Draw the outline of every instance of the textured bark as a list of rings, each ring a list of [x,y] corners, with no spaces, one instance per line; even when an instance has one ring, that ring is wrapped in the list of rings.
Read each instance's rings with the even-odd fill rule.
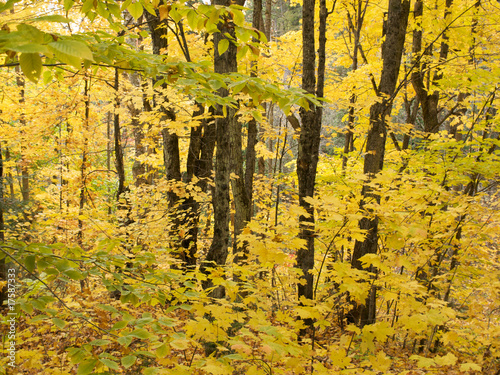
[[[438,117],[439,92],[435,90],[431,92],[425,87],[424,80],[424,73],[427,69],[427,65],[420,62],[423,56],[432,53],[432,45],[428,46],[422,53],[422,30],[420,27],[413,31],[413,41],[414,71],[411,75],[411,79],[414,89],[421,104],[422,110],[422,115],[424,123],[424,131],[428,133],[435,133],[439,131],[440,123]],[[442,40],[440,50],[439,62],[444,62],[447,58],[449,49],[448,40],[448,36],[445,30],[442,34]],[[414,7],[414,16],[418,23],[423,14],[423,0],[416,0]],[[444,17],[447,21],[451,13],[450,9],[454,0],[446,0]],[[442,77],[442,74],[438,67],[431,81],[432,85],[436,85]]]
[[[182,225],[188,227],[187,235],[181,240],[181,244],[184,249],[182,259],[188,268],[194,269],[196,265],[196,258],[198,235],[199,213],[199,204],[191,195],[184,200],[181,208],[185,213]],[[207,120],[203,119],[199,126],[191,128],[190,141],[188,152],[186,173],[184,177],[184,183],[190,184],[197,171],[196,167],[199,162],[202,145],[202,131]],[[204,115],[204,107],[198,104],[198,109],[193,113],[193,117]]]
[[[297,252],[297,267],[301,269],[305,284],[298,284],[298,298],[304,297],[308,299],[314,299],[313,276],[311,272],[314,267],[314,208],[305,200],[309,197],[313,197],[319,152],[322,111],[322,107],[316,107],[313,103],[309,103],[309,109],[301,108],[300,113],[302,125],[298,145],[297,170],[299,190],[299,203],[306,211],[308,215],[299,217],[300,232],[298,236],[306,241],[306,246]],[[315,64],[315,40],[314,36],[315,28],[314,18],[315,0],[304,0],[303,7],[302,33],[303,37],[303,63],[302,88],[306,91],[319,97],[323,97],[324,85],[326,33],[326,23],[327,13],[325,0],[320,0],[319,31],[318,62],[318,74],[316,79]],[[312,321],[307,321],[305,324],[312,325]]]
[[[222,108],[219,104],[214,112],[218,116],[215,121],[216,131],[216,140],[217,144],[213,201],[214,213],[214,232],[212,242],[206,257],[201,266],[201,271],[208,275],[213,265],[224,265],[228,256],[229,234],[230,208],[229,202],[230,198],[229,190],[231,166],[230,160],[231,154],[231,142],[230,137],[234,136],[236,124],[234,108],[227,107],[225,115]],[[221,56],[218,51],[219,42],[226,37],[226,33],[235,38],[234,29],[230,18],[227,14],[219,24],[219,32],[214,34],[214,71],[221,74],[237,72],[237,62],[236,58],[237,48],[231,40],[228,48]],[[212,291],[211,296],[215,298],[222,298],[226,292],[221,286]],[[228,0],[216,0],[215,5],[228,6],[232,3]],[[226,97],[230,94],[227,89],[221,88],[217,93],[222,97]],[[202,283],[205,289],[213,286],[212,281],[208,279]]]
[[[271,31],[272,11],[272,0],[266,0],[265,22],[265,33],[266,37],[269,42],[271,41]]]
[[[83,209],[85,205],[85,181],[87,165],[87,155],[88,139],[87,134],[89,122],[90,112],[90,80],[88,76],[85,76],[84,86],[85,108],[83,127],[82,131],[83,139],[82,162],[80,169],[80,193],[79,202],[78,225],[77,241],[79,246],[83,249],[83,221],[81,218],[83,214]]]
[[[235,174],[235,178],[230,179],[235,207],[233,241],[233,252],[236,254],[235,261],[237,264],[247,257],[247,245],[238,243],[238,238],[247,222],[251,220],[251,202],[247,191],[245,175],[243,171],[242,138],[242,125],[237,121],[232,121],[230,132],[230,145],[231,171]],[[253,174],[253,170],[250,172]]]
[[[196,229],[189,229],[190,235],[186,238],[181,238],[178,231],[188,225],[187,218],[181,219],[178,211],[182,210],[186,206],[177,207],[179,203],[179,196],[172,191],[167,192],[168,200],[168,204],[172,226],[170,233],[171,242],[170,245],[174,251],[174,254],[182,261],[182,267],[192,267],[196,265],[195,249],[189,240]],[[180,163],[179,136],[166,127],[162,129],[163,151],[165,170],[167,180],[180,182],[182,179]],[[168,51],[168,19],[161,20],[158,10],[155,15],[145,12],[152,39],[153,53],[159,55],[166,55]],[[156,95],[154,99],[155,104],[161,102],[162,120],[169,120],[174,121],[176,117],[175,113],[168,104],[168,97],[163,97],[161,101]],[[166,93],[167,86],[164,82],[161,87]],[[188,162],[188,168],[190,168],[193,161],[191,158]]]
[[[245,170],[243,170],[242,139],[242,125],[236,121],[231,136],[232,171],[238,178],[232,180],[232,188],[235,207],[234,229],[233,240],[233,252],[235,253],[234,262],[238,265],[248,258],[248,245],[246,242],[240,243],[238,237],[247,223],[252,219],[252,212],[253,183],[256,161],[256,153],[255,148],[257,140],[258,129],[256,119],[251,119],[248,124],[248,132],[245,159]],[[262,0],[255,0],[253,12],[252,25],[255,29],[259,29],[261,25],[262,13]],[[257,62],[252,61],[251,70],[251,77],[256,77],[258,68]],[[253,38],[253,42],[258,43],[258,39]]]
[[[113,122],[115,167],[118,177],[118,188],[116,193],[117,205],[118,211],[125,211],[125,216],[120,219],[120,226],[125,228],[130,225],[133,221],[130,217],[130,203],[126,194],[130,190],[126,184],[126,178],[124,164],[124,160],[121,136],[121,132],[119,110],[121,104],[119,98],[118,92],[119,88],[119,70],[115,69],[114,87],[116,96],[115,99],[115,110]]]
[[[367,138],[364,162],[364,172],[370,180],[374,178],[376,174],[382,170],[383,166],[387,131],[385,119],[390,113],[392,106],[392,96],[394,95],[401,63],[410,6],[409,0],[389,0],[389,6],[387,24],[387,33],[382,48],[383,67],[378,91],[381,100],[370,107],[370,127]],[[353,267],[361,270],[365,269],[359,259],[368,253],[377,254],[378,230],[378,217],[371,217],[371,212],[367,212],[367,216],[360,220],[360,228],[367,232],[366,238],[362,241],[356,241],[351,261]],[[376,289],[372,286],[368,297],[364,304],[357,304],[350,313],[350,319],[362,326],[375,323],[376,303]],[[380,198],[367,183],[363,185],[362,193],[361,210],[367,202],[374,201],[380,202]],[[370,266],[367,270],[371,272],[377,271]]]
[[[26,122],[24,111],[21,114],[20,122],[21,126],[21,158],[20,162],[21,178],[21,191],[23,204],[29,202],[30,196],[29,176],[28,163],[26,157],[27,149],[25,143],[24,134],[24,130]],[[20,91],[20,97],[19,101],[20,107],[24,107],[25,99],[25,82],[24,78],[21,74],[19,67],[16,67],[16,74],[17,72],[16,83]]]

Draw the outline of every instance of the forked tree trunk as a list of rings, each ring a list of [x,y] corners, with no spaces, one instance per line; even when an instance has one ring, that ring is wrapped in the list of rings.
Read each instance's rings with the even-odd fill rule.
[[[362,193],[361,210],[368,203],[373,201],[380,202],[380,197],[369,184],[376,174],[382,170],[383,166],[387,131],[385,119],[391,112],[393,96],[394,95],[401,63],[410,6],[410,0],[389,0],[386,38],[382,47],[382,54],[383,64],[381,77],[378,89],[380,100],[370,108],[370,128],[368,132],[364,162],[364,172],[369,179],[363,186]],[[373,273],[377,271],[372,267],[365,269],[360,260],[365,254],[377,254],[378,232],[378,217],[372,215],[371,211],[367,209],[366,216],[360,220],[360,228],[366,231],[366,238],[362,241],[356,241],[351,261],[352,267]],[[376,304],[376,290],[373,285],[364,304],[358,304],[350,311],[350,318],[361,327],[375,322]]]

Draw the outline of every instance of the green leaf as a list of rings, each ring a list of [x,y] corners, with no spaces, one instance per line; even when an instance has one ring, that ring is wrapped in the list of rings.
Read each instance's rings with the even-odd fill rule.
[[[84,375],[91,374],[93,370],[97,363],[97,360],[95,359],[90,359],[85,361],[84,361],[80,364],[78,368],[77,375]]]
[[[249,46],[247,45],[243,45],[238,48],[237,55],[237,59],[239,60],[243,58],[247,53],[249,49]]]
[[[88,344],[95,346],[103,346],[107,345],[112,341],[105,339],[97,339],[92,341]]]
[[[92,0],[85,0],[81,9],[81,12],[85,14],[87,14],[90,10],[94,8],[94,1]]]
[[[24,302],[20,302],[19,304],[22,311],[26,312],[28,314],[32,314],[33,312],[33,306],[29,303]]]
[[[123,337],[119,337],[117,340],[122,346],[127,347],[129,346],[133,339],[131,336],[121,336]]]
[[[35,255],[30,255],[26,257],[25,261],[25,265],[28,271],[31,273],[34,271],[35,267],[35,262],[36,258]],[[24,73],[30,80],[34,80],[28,76],[28,74],[25,69],[29,69],[29,66],[23,66],[23,62],[22,57],[26,55],[35,55],[33,54],[22,54],[20,59],[21,67]],[[27,57],[24,58],[24,62],[26,65],[26,59]],[[41,68],[41,59],[40,61],[40,70]],[[40,75],[39,73],[38,76]]]
[[[156,349],[156,354],[158,358],[164,358],[170,353],[170,349],[168,345],[164,343],[165,344],[163,344],[157,348]]]
[[[198,15],[196,11],[194,10],[189,10],[189,11],[187,14],[188,23],[191,29],[196,30],[198,21]]]
[[[0,3],[0,13],[1,13],[12,8],[14,4],[20,1],[21,0],[10,0],[5,3]]]
[[[174,21],[174,22],[178,23],[182,18],[182,16],[178,11],[176,6],[172,6],[171,11],[170,9],[169,15]]]
[[[111,329],[112,330],[116,330],[121,329],[127,326],[128,323],[127,322],[122,320],[123,321],[119,321],[115,323]]]
[[[119,364],[111,360],[103,358],[100,358],[99,361],[109,368],[115,370],[119,370]]]
[[[221,55],[225,53],[229,46],[229,40],[227,39],[223,39],[219,41],[218,45],[218,49],[219,55]]]
[[[49,46],[56,51],[68,56],[76,57],[80,59],[85,59],[93,61],[93,55],[91,51],[88,46],[84,43],[76,40],[64,39],[65,40],[60,40],[50,43],[49,42]]]
[[[81,280],[85,279],[85,277],[80,271],[73,269],[70,269],[66,270],[62,273],[71,279],[76,280]]]
[[[46,34],[35,27],[30,25],[24,24],[17,25],[17,29],[21,35],[21,37],[23,42],[28,42],[32,43],[41,44],[47,43],[46,37],[53,38],[49,36],[51,35]]]
[[[73,22],[72,20],[60,15],[48,15],[46,16],[42,16],[31,20],[31,21],[36,22],[43,22],[41,21],[50,22],[57,22],[66,23]]]
[[[142,16],[143,12],[143,7],[140,2],[133,2],[135,3],[131,3],[127,8],[127,9],[134,19],[135,17],[136,21],[138,18]]]
[[[233,15],[233,20],[235,25],[237,25],[241,26],[244,22],[245,18],[243,12],[240,10],[238,10],[233,7],[230,8],[232,8],[231,11]]]
[[[52,318],[53,323],[59,328],[62,329],[66,326],[66,322],[58,318]]]
[[[97,306],[103,310],[115,313],[116,313],[120,312],[113,306],[109,305],[100,304]]]
[[[148,368],[143,371],[143,375],[154,375],[160,372],[160,368],[156,367],[152,367]]]
[[[130,336],[142,339],[146,339],[152,336],[149,332],[144,329],[137,329],[135,330],[129,334]]]
[[[130,356],[123,357],[121,360],[122,365],[126,368],[128,368],[130,367],[136,362],[137,358],[137,357],[133,355],[128,355]]]
[[[39,53],[22,53],[19,59],[22,70],[26,77],[30,80],[36,83],[40,77],[42,69],[42,62]],[[33,267],[34,270],[34,264]]]
[[[10,44],[8,45],[8,49],[18,52],[25,53],[41,53],[45,54],[48,52],[48,48],[45,45],[33,43],[19,44],[15,43],[17,44]]]
[[[64,8],[66,12],[69,11],[70,8],[74,5],[75,1],[73,0],[64,0]]]

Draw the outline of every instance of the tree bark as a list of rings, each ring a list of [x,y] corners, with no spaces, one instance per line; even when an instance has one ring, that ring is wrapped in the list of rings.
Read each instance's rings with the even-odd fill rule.
[[[229,242],[230,200],[229,190],[231,166],[230,157],[236,153],[231,151],[231,140],[237,131],[236,126],[235,109],[227,106],[224,113],[222,106],[217,105],[214,112],[217,116],[215,121],[217,146],[215,172],[215,183],[213,199],[214,215],[214,232],[212,242],[206,257],[201,266],[201,271],[208,275],[214,265],[224,265],[227,259]],[[234,27],[232,27],[230,16],[227,14],[219,24],[219,32],[214,34],[214,73],[225,74],[237,71],[237,47],[230,39],[228,49],[221,55],[218,50],[219,42],[227,38],[226,33],[235,39]],[[215,298],[222,298],[226,293],[221,286],[212,291],[211,296]],[[215,5],[229,6],[232,2],[229,0],[215,0]],[[222,97],[226,97],[230,94],[227,89],[221,87],[217,93]],[[203,282],[204,289],[214,286],[209,278]],[[241,146],[239,152],[241,153]]]
[[[123,149],[121,143],[121,132],[119,111],[120,103],[118,92],[119,88],[119,71],[116,67],[115,72],[114,82],[115,96],[115,111],[113,121],[114,139],[114,143],[115,165],[118,177],[118,188],[116,194],[117,206],[118,211],[126,211],[125,217],[120,219],[120,226],[125,227],[132,223],[130,216],[130,205],[126,196],[129,187],[126,184],[126,179],[124,163]]]
[[[427,69],[427,65],[420,62],[423,56],[432,54],[432,45],[428,46],[422,53],[422,31],[421,27],[417,27],[413,32],[413,57],[414,70],[411,75],[412,84],[419,100],[421,104],[423,121],[424,121],[424,131],[428,133],[438,133],[440,125],[438,117],[439,92],[436,90],[429,92],[429,88],[426,88],[424,84],[424,73]],[[439,59],[440,63],[447,59],[449,49],[448,40],[448,36],[445,30],[442,34],[442,39]],[[423,13],[423,0],[416,0],[414,7],[414,16],[418,23],[422,17]],[[444,16],[445,20],[449,19],[451,13],[450,9],[454,0],[446,0]],[[438,81],[442,78],[442,73],[438,67],[432,79],[432,85],[436,85]]]
[[[368,132],[364,162],[364,172],[369,179],[362,188],[362,200],[359,207],[363,209],[366,203],[374,200],[379,203],[381,198],[368,184],[383,167],[387,131],[385,119],[390,113],[392,106],[392,98],[395,93],[404,45],[410,5],[409,0],[389,0],[386,38],[382,47],[383,67],[378,91],[380,95],[380,101],[370,107],[370,128]],[[365,270],[372,273],[377,271],[372,267],[364,268],[360,260],[365,254],[377,254],[378,230],[378,218],[367,209],[366,216],[360,220],[360,229],[365,230],[367,234],[363,241],[356,241],[351,261],[352,267],[361,270]],[[359,303],[349,313],[350,319],[362,327],[367,324],[375,323],[376,303],[376,289],[372,286],[364,305]]]
[[[29,176],[28,163],[26,159],[27,148],[25,144],[26,140],[24,139],[24,135],[26,124],[24,109],[22,109],[20,121],[21,127],[21,158],[20,162],[21,176],[21,189],[22,199],[23,203],[28,203],[30,198]],[[17,72],[16,83],[20,91],[20,97],[19,101],[20,107],[24,108],[25,98],[25,80],[20,71],[19,67],[16,67],[16,74]]]
[[[87,135],[89,122],[90,110],[90,78],[85,74],[84,81],[84,91],[85,109],[82,133],[83,137],[82,163],[80,169],[80,194],[79,201],[78,222],[78,226],[77,241],[79,246],[83,249],[83,221],[81,218],[83,214],[83,209],[85,205],[85,182],[87,163],[87,153],[88,139]]]
[[[314,257],[315,253],[314,244],[314,207],[306,200],[314,195],[315,182],[319,152],[322,114],[322,108],[310,102],[309,109],[301,108],[300,115],[302,124],[298,144],[297,170],[299,190],[299,204],[308,213],[299,217],[300,232],[298,236],[306,241],[305,247],[297,251],[297,268],[301,269],[305,283],[298,283],[298,298],[314,299],[312,268],[314,268]],[[326,59],[325,53],[326,43],[326,21],[328,13],[325,0],[320,0],[319,29],[318,64],[317,79],[315,69],[315,25],[314,20],[315,0],[304,0],[302,25],[303,61],[302,88],[307,92],[321,98],[324,94],[324,79]],[[307,320],[305,325],[312,326],[312,320]]]

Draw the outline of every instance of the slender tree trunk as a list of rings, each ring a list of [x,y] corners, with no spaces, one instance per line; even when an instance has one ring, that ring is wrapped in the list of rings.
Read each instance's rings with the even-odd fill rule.
[[[234,262],[238,264],[244,262],[248,256],[248,242],[239,243],[238,238],[244,227],[252,219],[253,191],[253,183],[256,161],[256,153],[255,148],[257,141],[258,130],[256,119],[251,119],[248,124],[248,132],[245,159],[245,171],[243,171],[242,140],[242,128],[241,123],[235,121],[235,126],[232,135],[231,148],[232,146],[232,158],[233,163],[232,170],[238,178],[232,180],[232,187],[236,210],[235,211],[235,220],[233,240],[233,252],[235,253]],[[259,29],[262,17],[262,0],[255,0],[254,4],[252,24],[254,28]],[[258,67],[256,61],[251,61],[251,77],[257,77]],[[253,43],[258,43],[259,39],[253,38]]]
[[[21,159],[20,163],[21,177],[21,191],[23,204],[29,202],[30,196],[29,177],[28,162],[26,159],[26,155],[27,151],[26,142],[24,135],[26,124],[26,120],[24,112],[23,108],[22,111],[20,120],[21,128]],[[17,75],[16,82],[17,85],[20,90],[20,97],[19,101],[20,107],[24,108],[25,99],[25,78],[21,75],[19,67],[16,67],[16,71]]]
[[[352,71],[355,72],[358,68],[358,56],[360,48],[360,38],[362,26],[368,5],[368,1],[365,1],[365,4],[363,8],[363,0],[358,0],[356,10],[356,17],[353,23],[352,17],[348,11],[348,18],[349,26],[354,36],[354,42],[352,58]],[[344,151],[342,159],[342,169],[344,172],[347,166],[348,154],[354,150],[354,133],[355,109],[354,105],[356,101],[355,87],[353,87],[353,92],[350,98],[350,104],[348,112],[348,126],[344,144]]]
[[[114,144],[115,164],[118,177],[118,188],[116,193],[117,205],[118,211],[125,211],[125,217],[120,219],[120,226],[125,228],[132,223],[132,219],[130,217],[130,204],[126,195],[128,193],[129,189],[126,183],[126,177],[125,172],[123,150],[121,142],[121,132],[119,111],[120,105],[120,101],[118,93],[119,87],[119,70],[115,68],[114,87],[116,96],[115,99],[115,109],[113,125],[114,135]]]
[[[369,181],[364,184],[362,191],[362,200],[360,204],[361,210],[372,201],[380,202],[380,196],[368,184],[383,167],[387,131],[385,119],[390,113],[392,106],[392,98],[395,93],[404,45],[410,5],[409,0],[389,0],[389,5],[387,23],[387,33],[382,48],[383,67],[378,91],[381,100],[370,107],[370,128],[368,132],[364,162],[364,172],[368,177]],[[365,269],[360,260],[365,254],[377,254],[378,232],[378,218],[367,208],[366,216],[360,220],[360,229],[365,230],[367,234],[363,241],[356,241],[351,261],[352,267],[360,270],[364,269],[373,274],[376,270],[371,266]],[[350,318],[360,326],[374,323],[376,310],[376,289],[372,286],[364,304],[357,304],[350,313]]]
[[[305,283],[298,283],[298,298],[314,299],[313,276],[311,272],[314,267],[314,258],[315,254],[314,243],[315,234],[314,229],[314,208],[306,199],[314,196],[315,182],[319,153],[322,113],[322,108],[309,102],[309,109],[301,108],[300,115],[302,124],[298,144],[297,171],[299,190],[299,205],[304,208],[308,215],[300,215],[299,220],[300,232],[298,236],[306,241],[305,247],[297,251],[297,268],[301,269]],[[324,94],[324,81],[326,58],[326,21],[328,14],[325,0],[320,0],[318,60],[317,79],[315,69],[315,59],[316,47],[314,34],[315,30],[314,14],[315,10],[315,0],[304,0],[302,26],[303,62],[302,89],[321,98]],[[312,320],[308,319],[305,323],[312,328]]]
[[[438,117],[439,92],[436,90],[430,92],[430,87],[425,88],[424,79],[425,72],[427,69],[427,65],[421,62],[422,58],[431,53],[431,46],[427,47],[422,53],[422,29],[419,25],[413,32],[413,43],[414,71],[411,75],[411,79],[414,89],[421,104],[424,124],[424,131],[428,133],[438,133],[440,125]],[[440,63],[444,62],[447,58],[449,50],[448,40],[449,38],[446,29],[442,34],[442,40],[440,50]],[[420,22],[423,14],[423,0],[416,0],[414,7],[414,16],[418,26]],[[446,22],[449,20],[451,13],[451,7],[454,0],[446,0],[444,16]],[[431,79],[432,87],[442,78],[442,73],[439,66]]]
[[[14,199],[15,193],[14,186],[14,182],[12,170],[11,168],[10,170],[7,174],[7,182],[9,186],[9,191],[11,200],[12,199]],[[5,157],[6,161],[10,161],[11,159],[10,152],[8,147],[6,147],[5,152]]]
[[[83,125],[82,131],[83,139],[82,162],[80,170],[80,190],[79,205],[78,226],[77,241],[80,247],[83,249],[83,220],[81,219],[85,203],[85,182],[87,163],[87,153],[88,139],[87,135],[89,122],[90,110],[90,78],[86,75],[84,79],[84,91],[85,109]]]
[[[112,142],[111,137],[111,122],[112,116],[111,112],[109,112],[105,115],[107,116],[106,123],[106,135],[107,139],[106,148],[106,165],[108,172],[111,171],[112,146],[111,143]],[[111,215],[112,211],[112,195],[110,190],[108,190],[108,215]],[[61,188],[62,190],[62,185]]]

